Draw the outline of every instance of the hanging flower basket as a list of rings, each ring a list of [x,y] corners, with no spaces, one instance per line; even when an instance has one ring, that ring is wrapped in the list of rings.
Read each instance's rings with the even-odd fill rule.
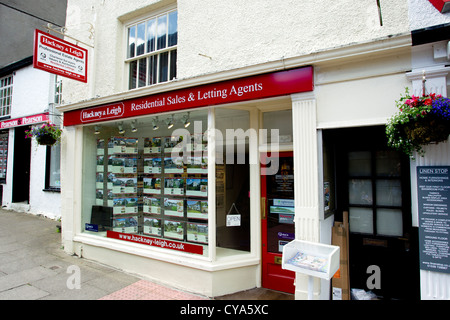
[[[27,138],[31,138],[35,137],[35,138],[39,145],[47,145],[51,146],[60,140],[61,134],[61,130],[53,124],[48,123],[44,123],[42,126],[36,127],[32,129],[25,132]]]
[[[36,139],[38,143],[38,144],[43,145],[50,145],[50,146],[56,143],[57,140],[51,135],[49,134],[43,134],[45,135],[37,136]]]
[[[396,149],[404,152],[412,158],[414,150],[423,157],[424,151],[422,147],[429,144],[442,142],[448,139],[450,132],[450,99],[434,94],[424,95],[420,97],[409,95],[407,87],[405,94],[396,102],[399,112],[388,120],[386,127],[386,133],[388,140],[388,145]]]

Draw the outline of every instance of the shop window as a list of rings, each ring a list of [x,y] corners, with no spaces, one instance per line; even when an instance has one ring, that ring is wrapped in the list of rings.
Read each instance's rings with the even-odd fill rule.
[[[46,174],[45,189],[49,191],[59,191],[61,187],[60,174],[60,155],[61,147],[59,142],[51,146],[47,146],[46,157],[47,161],[46,162]]]
[[[158,83],[170,81],[176,77],[177,44],[178,42],[178,20],[177,10],[173,10],[127,26],[127,53],[126,62],[128,66],[129,74],[129,89],[133,89]]]
[[[141,236],[167,248],[171,246],[182,248],[187,253],[194,253],[206,256],[209,242],[208,232],[209,228],[208,214],[209,210],[208,195],[208,146],[203,134],[207,127],[208,110],[170,115],[158,115],[135,120],[104,124],[84,128],[85,145],[88,150],[85,154],[85,175],[83,181],[83,226],[85,231],[108,237]]]
[[[8,140],[9,134],[8,130],[4,131],[0,131],[0,183],[6,183],[7,162],[8,154]]]
[[[61,186],[60,175],[60,165],[61,145],[59,142],[51,146],[47,146],[46,155],[46,163],[45,186],[45,191],[60,191]],[[56,106],[62,103],[62,77],[56,75],[54,76],[53,99],[53,103],[49,103],[49,115],[52,123],[58,126],[61,126],[61,114],[56,108]]]
[[[251,130],[249,130],[249,112],[245,110],[238,110],[222,108],[216,109],[216,161],[216,240],[218,248],[223,248],[244,251],[250,251],[250,200],[249,196],[250,188],[250,178],[249,145],[251,137]]]
[[[84,139],[82,197],[82,224],[83,232],[104,237],[136,239],[140,241],[152,241],[155,245],[164,244],[166,250],[181,245],[185,253],[209,257],[211,250],[215,250],[217,257],[228,255],[233,251],[250,252],[250,179],[249,144],[254,137],[249,129],[250,116],[248,111],[222,108],[211,108],[166,115],[160,115],[83,127]],[[215,113],[215,159],[208,159],[208,118]],[[209,178],[209,166],[214,166],[215,178]],[[215,187],[215,197],[211,198],[208,190]],[[211,216],[215,221],[215,225],[211,225]]]
[[[62,77],[59,76],[55,76],[54,95],[54,103],[58,105],[62,103]]]
[[[292,132],[292,113],[291,109],[286,110],[282,110],[263,112],[263,125],[266,130],[267,128],[267,136],[265,135],[262,136],[263,139],[262,144],[269,143],[292,144],[293,139]],[[278,137],[272,137],[272,130],[275,129],[278,134]]]
[[[13,83],[13,77],[14,76],[10,75],[0,79],[0,117],[7,116],[11,114],[12,97]]]

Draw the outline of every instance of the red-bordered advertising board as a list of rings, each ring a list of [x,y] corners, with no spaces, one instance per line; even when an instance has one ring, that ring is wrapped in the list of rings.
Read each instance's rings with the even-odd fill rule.
[[[88,53],[87,49],[77,46],[49,34],[36,29],[34,36],[33,66],[38,69],[66,77],[83,82],[87,82],[87,71]]]
[[[67,126],[94,123],[104,121],[172,111],[229,103],[279,96],[309,91],[313,91],[313,68],[309,66],[300,68],[270,73],[214,83],[146,96],[104,105],[64,112],[64,125]]]

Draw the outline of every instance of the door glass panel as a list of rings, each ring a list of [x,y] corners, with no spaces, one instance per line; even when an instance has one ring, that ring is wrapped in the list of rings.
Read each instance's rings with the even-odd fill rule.
[[[361,233],[373,234],[373,213],[372,209],[365,208],[349,207],[349,218],[350,232]]]
[[[351,179],[349,182],[349,203],[355,205],[355,204],[364,205],[370,205],[373,203],[372,192],[372,185],[371,180],[367,179]]]
[[[376,201],[377,205],[388,206],[402,206],[402,201],[401,180],[376,180]]]
[[[390,151],[378,151],[376,155],[376,170],[377,176],[383,176],[396,177],[400,176],[401,170],[401,161],[399,152],[388,150]]]
[[[377,231],[378,235],[393,236],[402,236],[403,232],[402,211],[395,209],[378,209],[377,214]]]
[[[270,175],[266,177],[267,189],[267,252],[282,253],[283,246],[295,238],[294,219],[295,212],[294,203],[294,186],[293,157],[280,157],[278,172],[274,175]]]
[[[371,151],[358,151],[356,152],[349,152],[348,157],[348,165],[349,175],[354,177],[355,176],[371,176]]]

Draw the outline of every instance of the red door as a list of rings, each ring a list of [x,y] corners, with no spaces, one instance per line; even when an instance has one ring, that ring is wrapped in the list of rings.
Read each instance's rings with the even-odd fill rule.
[[[283,246],[295,238],[294,219],[294,186],[293,163],[293,152],[283,152],[279,154],[278,169],[275,174],[267,175],[261,175],[262,245],[262,286],[269,289],[291,293],[295,291],[294,285],[295,273],[291,271],[285,270],[281,268]],[[269,168],[274,163],[272,162],[268,164]],[[267,163],[267,161],[262,161],[262,163]]]

